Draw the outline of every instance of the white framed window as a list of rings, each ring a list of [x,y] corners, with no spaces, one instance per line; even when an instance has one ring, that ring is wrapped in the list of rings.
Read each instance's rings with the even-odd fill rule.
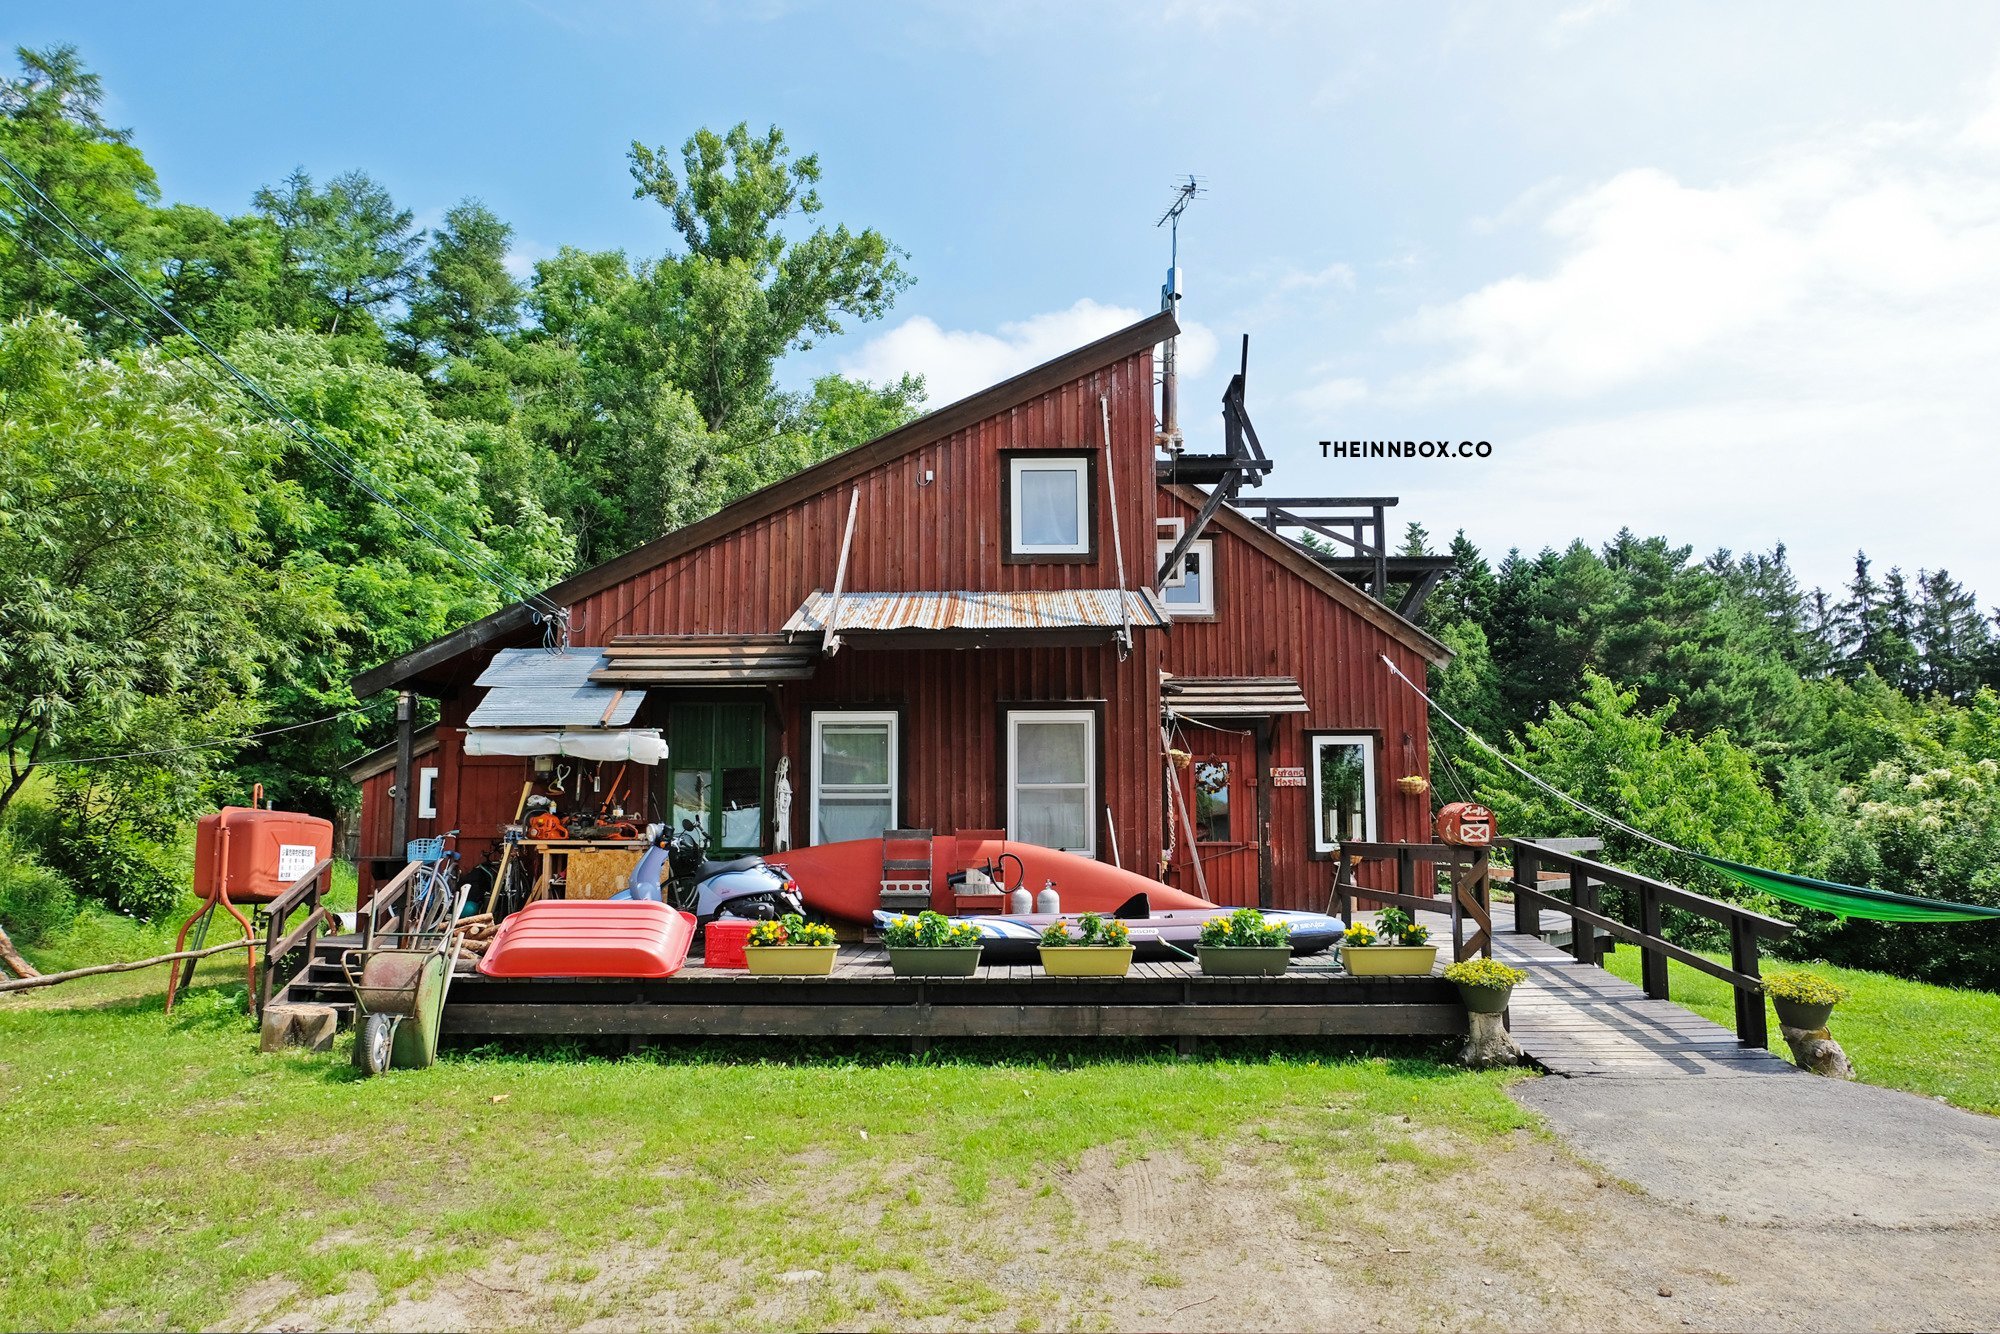
[[[1313,804],[1315,851],[1332,854],[1342,840],[1377,841],[1377,792],[1375,740],[1371,735],[1309,734],[1309,778]]]
[[[898,715],[893,711],[826,711],[812,713],[812,788],[809,805],[809,842],[813,844],[879,837],[884,830],[899,827],[899,776]]]
[[[1161,598],[1169,614],[1183,616],[1212,615],[1216,612],[1213,580],[1214,542],[1208,539],[1199,539],[1191,544],[1176,567],[1163,582]],[[1164,562],[1178,542],[1178,537],[1172,541],[1161,540],[1157,549],[1157,561]]]
[[[1097,767],[1095,711],[1085,710],[1017,710],[1007,714],[1007,828],[1011,839],[1095,857],[1096,853]]]
[[[419,770],[419,785],[417,809],[417,819],[435,819],[438,813],[436,805],[436,785],[440,770],[434,767],[429,767]]]
[[[1087,455],[1012,455],[1008,460],[1009,554],[1016,556],[1057,555],[1089,555],[1093,550],[1090,461]]]

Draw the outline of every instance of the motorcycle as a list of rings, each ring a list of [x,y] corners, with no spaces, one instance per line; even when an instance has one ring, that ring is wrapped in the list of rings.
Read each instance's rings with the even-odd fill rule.
[[[699,935],[714,918],[726,916],[752,920],[775,920],[787,914],[806,914],[798,883],[754,854],[715,862],[706,858],[707,838],[692,820],[683,819],[681,830],[670,834],[664,829],[654,838],[632,874],[625,889],[612,896],[613,900],[658,900],[695,916]]]

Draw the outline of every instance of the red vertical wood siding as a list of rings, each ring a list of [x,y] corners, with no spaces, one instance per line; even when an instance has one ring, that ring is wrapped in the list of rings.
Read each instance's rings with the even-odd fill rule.
[[[1297,676],[1313,712],[1279,720],[1272,763],[1304,766],[1306,728],[1377,733],[1380,836],[1390,840],[1427,838],[1428,802],[1397,791],[1396,776],[1429,771],[1422,703],[1389,678],[1376,656],[1385,652],[1418,681],[1423,660],[1289,568],[1215,525],[1217,620],[1138,634],[1136,650],[1122,663],[1112,647],[865,651],[849,643],[809,680],[766,689],[782,737],[766,764],[786,753],[793,763],[793,843],[808,840],[810,713],[817,708],[893,707],[902,713],[901,822],[942,831],[1005,825],[1003,706],[1100,706],[1101,807],[1107,807],[1124,866],[1157,874],[1168,812],[1159,730],[1160,674]],[[1115,587],[1114,545],[1122,544],[1125,587],[1151,584],[1157,517],[1188,511],[1153,485],[1153,363],[1149,352],[1129,356],[586,597],[571,609],[574,643],[602,646],[621,634],[765,633],[779,629],[812,591],[832,588],[851,491],[861,494],[846,585],[852,591]],[[1096,455],[1097,556],[1089,562],[1004,564],[1002,451],[1036,449]],[[439,822],[423,830],[458,827],[469,864],[511,818],[529,762],[465,757],[463,723],[479,694],[468,680],[444,707],[439,730]],[[1276,789],[1271,830],[1275,906],[1324,907],[1332,863],[1310,859],[1309,789]],[[1207,849],[1211,894],[1224,903],[1257,901],[1255,749],[1246,737],[1235,746],[1234,838],[1249,850]],[[388,849],[388,781],[364,785],[363,853]],[[1105,458],[1099,396],[1110,401],[1112,448]],[[1097,812],[1099,856],[1112,856],[1103,809]]]
[[[1394,781],[1405,774],[1429,774],[1427,713],[1421,698],[1390,674],[1379,658],[1385,654],[1414,681],[1425,681],[1425,659],[1218,522],[1204,533],[1214,545],[1215,621],[1176,621],[1165,649],[1165,670],[1187,676],[1294,676],[1312,711],[1277,718],[1271,763],[1279,768],[1308,766],[1307,731],[1373,732],[1377,738],[1378,838],[1384,841],[1430,841],[1430,798],[1403,793]],[[1273,907],[1325,910],[1331,885],[1332,863],[1313,858],[1310,786],[1272,791]],[[1226,903],[1256,903],[1256,859],[1239,854],[1222,860],[1210,875],[1211,897]],[[1176,497],[1162,492],[1160,515],[1192,517],[1194,511]],[[1240,821],[1246,808],[1254,821],[1255,789],[1246,787],[1236,800]],[[1183,730],[1198,755],[1201,729],[1187,725]]]

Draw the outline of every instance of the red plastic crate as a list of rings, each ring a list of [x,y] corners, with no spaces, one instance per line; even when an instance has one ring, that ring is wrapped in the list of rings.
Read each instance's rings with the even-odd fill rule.
[[[706,944],[703,962],[706,968],[747,969],[747,960],[743,952],[754,923],[743,919],[719,918],[710,922],[705,929]]]

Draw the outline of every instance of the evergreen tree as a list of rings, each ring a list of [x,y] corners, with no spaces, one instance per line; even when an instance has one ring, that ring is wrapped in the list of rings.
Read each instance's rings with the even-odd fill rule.
[[[514,230],[478,200],[467,200],[449,210],[426,251],[423,274],[396,329],[401,339],[396,359],[408,368],[425,374],[450,361],[469,357],[486,339],[504,337],[520,327],[526,291],[505,266]]]
[[[1943,570],[1919,573],[1914,638],[1921,665],[1919,688],[1959,702],[1966,699],[1987,680],[1994,664],[1995,643],[1991,627],[1979,609],[1976,597]]]

